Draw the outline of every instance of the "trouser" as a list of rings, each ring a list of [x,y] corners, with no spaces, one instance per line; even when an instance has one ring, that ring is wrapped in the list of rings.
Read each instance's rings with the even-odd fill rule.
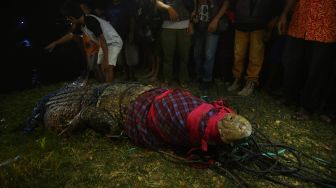
[[[251,81],[258,82],[260,70],[261,70],[264,58],[264,44],[263,40],[264,36],[264,30],[260,30],[249,32],[242,32],[235,29],[235,38],[234,55],[235,59],[232,71],[234,78],[241,79],[243,76],[245,57],[248,49],[249,51],[249,60],[246,75],[246,79]]]
[[[288,37],[284,51],[283,57],[284,69],[284,93],[286,98],[291,101],[297,101],[299,105],[309,111],[313,112],[320,111],[325,105],[328,95],[335,86],[332,82],[334,65],[332,62],[335,58],[334,54],[336,50],[336,43],[325,43],[313,41],[306,41],[298,38]]]
[[[187,33],[186,29],[162,29],[161,36],[161,40],[163,55],[162,72],[163,70],[164,81],[169,82],[173,81],[173,79],[177,77],[179,81],[184,82],[188,82],[189,80],[188,70],[189,52],[191,41],[190,35]],[[174,74],[174,69],[173,69],[175,57],[175,52],[177,52],[178,62],[178,73]]]
[[[196,70],[197,78],[199,78],[203,80],[201,81],[208,82],[212,81],[213,77],[213,70],[215,62],[215,57],[219,36],[220,35],[216,34],[210,33],[206,31],[201,31],[195,30],[194,37],[194,59],[196,66]]]

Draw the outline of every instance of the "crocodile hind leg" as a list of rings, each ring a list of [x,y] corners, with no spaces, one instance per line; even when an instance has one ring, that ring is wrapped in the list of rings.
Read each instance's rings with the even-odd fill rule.
[[[67,123],[66,128],[61,131],[58,135],[59,136],[66,134],[68,135],[79,130],[80,129],[82,129],[84,125],[83,126],[83,122],[81,118],[81,113],[78,113],[71,121]]]
[[[108,113],[106,110],[100,108],[94,107],[86,107],[70,122],[66,132],[74,132],[83,127],[82,124],[83,124],[87,125],[85,127],[93,129],[96,132],[104,135],[109,134],[116,134],[121,133],[122,129],[119,125],[121,124],[120,123],[117,117]]]

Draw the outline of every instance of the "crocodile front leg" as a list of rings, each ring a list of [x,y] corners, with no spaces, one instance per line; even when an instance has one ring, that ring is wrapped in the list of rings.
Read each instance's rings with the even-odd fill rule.
[[[86,128],[90,128],[94,130],[96,132],[104,135],[109,134],[116,134],[120,133],[123,129],[119,126],[120,124],[119,120],[120,121],[117,117],[110,114],[105,110],[100,108],[94,107],[87,107],[83,109],[68,123],[66,130],[65,128],[60,134],[61,135],[65,133],[70,134],[76,132],[77,132],[85,127]]]

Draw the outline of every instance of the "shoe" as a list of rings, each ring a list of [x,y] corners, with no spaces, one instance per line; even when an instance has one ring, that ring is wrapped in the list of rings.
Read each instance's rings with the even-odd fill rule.
[[[230,87],[229,86],[227,90],[230,92],[238,90],[240,87],[240,80],[236,78]]]
[[[248,80],[245,85],[243,89],[239,92],[237,94],[241,96],[248,96],[252,94],[255,88],[256,83],[252,81],[250,81]]]

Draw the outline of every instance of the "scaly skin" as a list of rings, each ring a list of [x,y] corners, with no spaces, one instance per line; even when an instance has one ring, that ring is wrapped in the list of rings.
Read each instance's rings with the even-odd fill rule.
[[[115,133],[121,130],[121,124],[129,104],[144,92],[152,88],[152,86],[144,86],[140,84],[131,84],[113,83],[115,84],[105,85],[107,84],[81,87],[75,87],[66,91],[58,92],[55,96],[51,97],[45,105],[45,111],[43,121],[44,126],[50,130],[59,134],[70,133],[87,128],[91,128],[98,132],[105,133],[103,134]]]
[[[92,129],[103,134],[118,134],[123,128],[123,123],[127,114],[128,107],[134,102],[136,98],[146,91],[154,88],[151,86],[147,86],[135,83],[115,83],[111,84],[107,84],[83,86],[67,86],[54,93],[51,98],[43,99],[48,101],[44,105],[43,122],[44,126],[50,130],[60,135],[65,134],[70,134],[88,128]],[[221,138],[224,143],[229,143],[249,136],[252,131],[251,125],[243,116],[231,113],[218,122],[218,127]]]

